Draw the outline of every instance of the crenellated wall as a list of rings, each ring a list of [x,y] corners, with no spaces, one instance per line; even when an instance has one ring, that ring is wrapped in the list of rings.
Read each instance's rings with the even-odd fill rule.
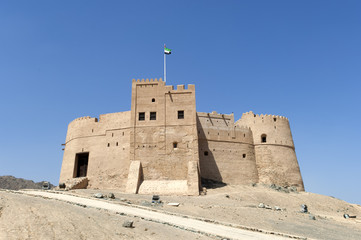
[[[258,183],[258,176],[255,159],[255,155],[253,143],[252,131],[247,127],[234,126],[234,118],[233,114],[229,115],[223,114],[218,114],[217,112],[207,113],[197,112],[197,122],[199,145],[199,155],[201,174],[201,178],[210,179],[230,184],[243,184]]]
[[[271,115],[255,114],[251,111],[243,114],[240,120],[236,121],[236,125],[241,126],[248,126],[252,130],[255,148],[257,168],[258,170],[259,180],[261,183],[294,186],[298,187],[299,190],[304,190],[303,182],[297,160],[292,136],[288,119],[284,117]]]
[[[65,146],[62,167],[60,177],[60,182],[64,182],[68,179],[75,177],[76,159],[76,154],[83,153],[89,153],[87,176],[89,180],[89,188],[112,188],[125,189],[126,179],[128,172],[129,160],[130,116],[130,112],[122,112],[99,115],[99,119],[87,117],[77,118],[68,125],[68,129]]]
[[[187,194],[198,195],[200,186],[200,177],[230,184],[245,184],[260,183],[297,186],[299,190],[304,190],[303,183],[298,164],[288,118],[271,115],[257,115],[252,112],[244,113],[241,118],[235,123],[233,114],[206,113],[196,112],[195,85],[168,86],[160,79],[133,79],[132,86],[131,111],[103,114],[98,118],[84,117],[78,118],[69,123],[60,178],[60,182],[80,176],[85,164],[87,169],[86,176],[89,180],[88,188],[117,189],[131,193]],[[88,160],[84,165],[84,158]]]
[[[140,193],[148,193],[150,185],[147,181],[152,181],[152,191],[156,192],[158,182],[159,184],[159,191],[178,191],[175,189],[170,189],[166,190],[164,183],[168,183],[173,186],[171,181],[187,180],[189,174],[189,162],[195,162],[198,166],[198,146],[196,130],[195,89],[194,85],[188,85],[188,89],[183,85],[178,85],[176,90],[173,86],[166,86],[162,79],[133,80],[132,87],[131,123],[130,152],[130,161],[138,161],[141,163],[144,182],[140,184]],[[198,183],[193,189],[187,188],[190,194],[198,193]],[[183,119],[178,119],[178,111],[183,111]],[[144,114],[142,120],[139,114]],[[153,119],[150,114],[154,114]]]

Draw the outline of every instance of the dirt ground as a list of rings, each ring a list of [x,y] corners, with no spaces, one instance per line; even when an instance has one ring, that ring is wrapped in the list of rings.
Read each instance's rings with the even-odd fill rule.
[[[25,239],[43,240],[60,239],[68,240],[71,239],[127,239],[180,239],[182,240],[195,239],[203,240],[211,238],[195,233],[189,232],[166,225],[162,225],[137,218],[133,218],[103,211],[93,208],[85,208],[59,201],[45,199],[0,191],[0,240]],[[130,220],[134,221],[134,228],[126,228],[122,227],[123,221]]]
[[[151,205],[151,195],[138,195],[121,193],[114,190],[74,190],[63,193],[93,198],[94,193],[107,194],[111,192],[115,194],[115,200],[105,199],[103,201],[119,202],[142,208],[148,208],[161,212],[167,212],[179,215],[187,215],[193,218],[200,218],[225,224],[229,223],[234,225],[274,232],[284,233],[289,235],[306,237],[310,239],[361,239],[361,206],[348,203],[344,201],[330,197],[306,192],[298,193],[285,193],[261,186],[254,187],[248,186],[226,186],[221,188],[209,189],[206,196],[160,196],[163,204]],[[155,239],[215,239],[203,235],[175,228],[170,226],[143,220],[139,218],[132,218],[92,208],[85,208],[59,201],[40,198],[0,191],[0,239]],[[306,204],[309,211],[316,220],[310,219],[310,214],[300,213],[300,204]],[[123,228],[122,223],[126,220],[133,220],[135,228]],[[359,216],[355,219],[344,219],[343,213]],[[177,202],[181,204],[177,207],[167,206],[168,202]],[[273,209],[259,208],[259,203],[269,205]],[[283,210],[274,210],[275,205]]]
[[[227,186],[219,188],[207,190],[207,195],[203,196],[160,196],[162,201],[164,202],[163,206],[150,206],[154,209],[218,221],[224,223],[230,223],[243,226],[250,228],[260,229],[272,232],[278,232],[296,236],[300,236],[315,239],[361,239],[361,206],[343,201],[332,197],[306,192],[293,192],[287,193],[274,190],[264,186]],[[118,202],[122,198],[134,205],[149,206],[151,201],[152,195],[137,195],[120,193],[114,190],[101,191],[99,190],[74,190],[73,194],[92,196],[94,193],[101,192],[105,194],[111,192],[115,194]],[[307,204],[310,214],[300,213],[302,204]],[[346,219],[342,216],[345,213],[359,217],[355,219]],[[179,207],[167,206],[168,202],[176,202],[181,203]],[[257,206],[261,203],[269,206],[273,209],[260,208]],[[280,211],[274,210],[275,205],[283,210]],[[310,219],[310,215],[315,216],[315,220]]]

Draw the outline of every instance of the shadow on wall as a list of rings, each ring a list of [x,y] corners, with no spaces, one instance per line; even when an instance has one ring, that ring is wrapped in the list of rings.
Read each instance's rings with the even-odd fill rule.
[[[225,186],[226,184],[222,182],[223,179],[220,172],[213,154],[209,148],[207,139],[205,133],[204,129],[203,129],[198,116],[197,117],[197,121],[199,148],[200,173],[201,173],[201,183],[203,187],[210,188],[216,188]]]

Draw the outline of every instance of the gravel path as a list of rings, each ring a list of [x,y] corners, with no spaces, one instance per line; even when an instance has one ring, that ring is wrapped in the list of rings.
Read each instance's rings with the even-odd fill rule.
[[[237,228],[217,224],[205,222],[198,220],[180,217],[181,216],[175,216],[143,209],[111,203],[101,200],[78,197],[65,194],[59,194],[41,191],[22,191],[21,193],[34,196],[39,196],[83,205],[90,207],[103,209],[114,212],[123,213],[127,215],[131,215],[143,218],[147,220],[161,223],[182,228],[191,231],[197,231],[225,238],[236,239],[247,239],[252,240],[267,239],[288,239],[284,237],[271,235],[257,232],[249,231]]]

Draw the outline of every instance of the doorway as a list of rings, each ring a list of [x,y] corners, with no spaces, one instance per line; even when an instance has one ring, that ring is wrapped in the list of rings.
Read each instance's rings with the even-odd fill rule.
[[[75,161],[74,172],[74,176],[75,178],[80,177],[86,177],[87,174],[88,162],[89,157],[89,153],[77,153],[76,156]]]

